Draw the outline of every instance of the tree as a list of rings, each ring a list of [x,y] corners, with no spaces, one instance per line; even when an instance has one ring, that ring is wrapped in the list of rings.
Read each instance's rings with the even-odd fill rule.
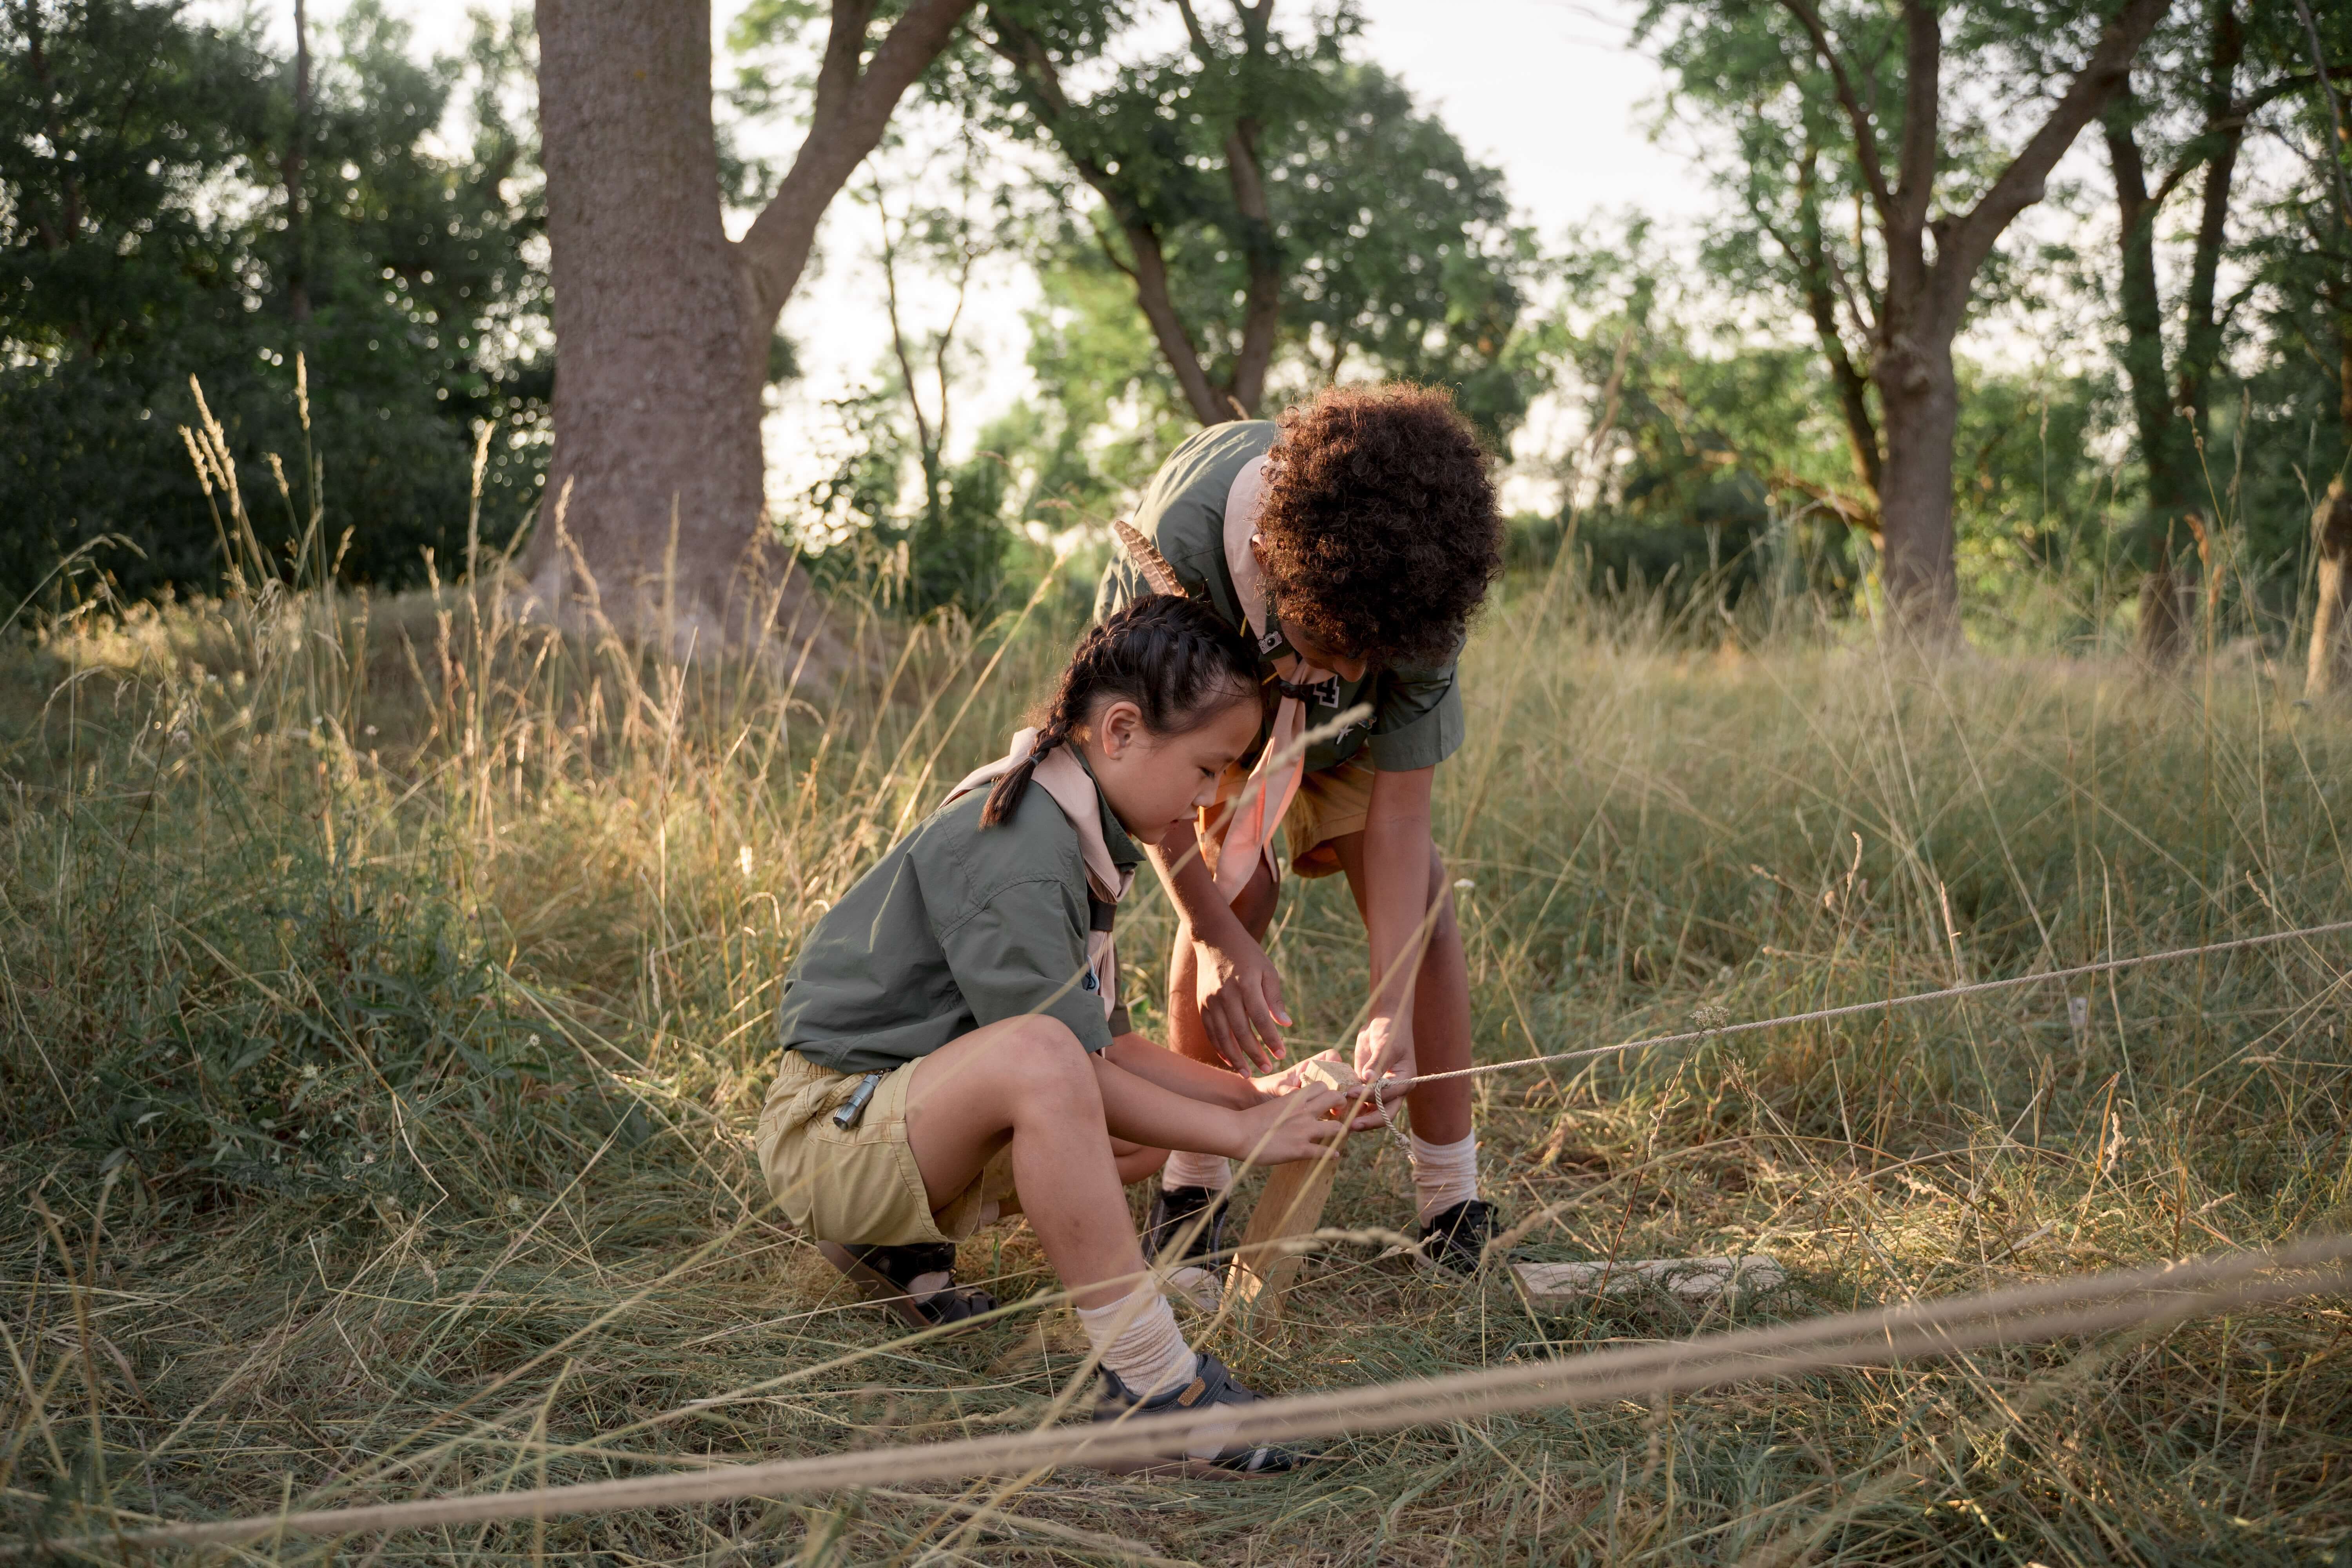
[[[322,500],[327,552],[345,578],[398,584],[422,574],[421,551],[462,541],[476,422],[496,418],[509,431],[494,451],[485,517],[492,532],[521,515],[539,468],[530,428],[541,403],[541,279],[524,258],[536,226],[529,142],[505,127],[497,105],[528,47],[510,28],[484,17],[466,59],[412,60],[404,30],[372,4],[352,5],[331,34],[291,61],[273,56],[249,25],[211,26],[150,0],[12,0],[0,9],[0,591],[28,593],[68,553],[108,571],[126,595],[215,587],[223,568],[217,534],[175,429],[197,420],[190,378],[201,384],[257,498],[274,495],[269,453],[287,458],[294,505],[256,508],[260,543],[278,561]],[[446,107],[469,80],[477,97],[470,143],[444,123]],[[294,384],[298,359],[309,368],[310,429],[299,425]],[[328,474],[322,497],[309,493],[306,447]]]
[[[2149,568],[2140,597],[2139,647],[2153,664],[2170,664],[2189,648],[2191,588],[2178,553],[2189,538],[2204,539],[2216,520],[2200,455],[2210,433],[2211,395],[2236,300],[2221,300],[2218,284],[2230,250],[2235,174],[2249,131],[2273,103],[2312,92],[2320,79],[2315,71],[2293,69],[2292,16],[2273,11],[2242,16],[2235,0],[2210,0],[2147,67],[2155,91],[2141,95],[2127,84],[2103,115],[2103,131],[2117,203],[2117,298],[2121,348],[2143,468]],[[2158,291],[2157,227],[2166,205],[2193,179],[2200,183],[2197,216],[2180,298],[2169,310]],[[2147,160],[2152,146],[2166,163],[2151,189]]]
[[[1886,596],[1905,628],[1935,641],[1958,633],[1958,587],[1953,522],[1953,463],[1961,394],[1952,350],[1997,245],[2019,215],[2041,199],[2059,158],[2123,86],[2131,62],[2164,12],[2167,0],[2127,0],[2103,24],[2074,5],[2018,0],[1954,11],[1952,40],[1937,0],[1902,0],[1892,21],[1881,7],[1782,0],[1771,10],[1730,0],[1651,0],[1639,36],[1658,39],[1678,92],[1752,128],[1737,142],[1738,180],[1807,304],[1840,384],[1859,470],[1877,492]],[[1944,75],[1949,54],[1972,62],[1971,80],[2021,85],[2016,101],[1984,103],[1945,92]],[[1840,179],[1856,211],[1855,237],[1832,243],[1822,220],[1829,178]],[[2001,149],[2000,131],[2021,121],[2032,124],[2011,153]]]
[[[538,0],[540,88],[559,359],[549,505],[525,565],[539,604],[563,616],[582,594],[595,594],[609,618],[662,631],[679,650],[753,631],[767,599],[752,597],[730,616],[730,597],[761,537],[764,511],[760,422],[775,321],[806,267],[824,210],[878,142],[902,97],[950,42],[974,0],[908,0],[877,33],[878,0],[835,0],[814,83],[809,128],[788,173],[740,242],[722,228],[720,174],[713,115],[710,0]]]
[[[2307,663],[2306,688],[2315,696],[2352,684],[2352,494],[2343,465],[2352,464],[2352,127],[2336,87],[2330,49],[2306,1],[2296,0],[2295,11],[2309,46],[2319,136],[2317,149],[2307,161],[2325,196],[2305,205],[2302,225],[2315,240],[2308,259],[2318,269],[2318,297],[2326,303],[2334,329],[2338,427],[2345,457],[2312,519],[2317,595]],[[2339,10],[2330,18],[2339,34],[2349,31]]]
[[[1107,267],[1123,279],[1186,412],[1202,425],[1258,415],[1286,366],[1301,387],[1339,379],[1350,365],[1451,386],[1466,410],[1499,438],[1524,413],[1528,381],[1507,359],[1530,248],[1512,226],[1499,174],[1471,160],[1441,121],[1419,111],[1396,80],[1344,55],[1355,21],[1347,7],[1318,15],[1305,44],[1287,42],[1273,26],[1274,0],[1234,0],[1230,21],[1205,20],[1192,0],[1174,0],[1183,44],[1115,68],[1099,89],[1082,93],[1072,82],[1101,74],[1124,13],[1109,8],[1003,1],[988,5],[983,26],[1001,69],[980,87],[1006,133],[1047,143],[1098,201],[1096,210],[1072,209],[1061,265]]]

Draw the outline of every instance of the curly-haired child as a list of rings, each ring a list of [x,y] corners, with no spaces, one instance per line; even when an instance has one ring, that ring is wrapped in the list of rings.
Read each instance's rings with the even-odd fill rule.
[[[1465,734],[1454,663],[1467,625],[1501,568],[1501,528],[1486,452],[1444,393],[1389,384],[1332,388],[1278,419],[1215,425],[1183,442],[1148,485],[1131,521],[1139,547],[1105,574],[1097,613],[1107,616],[1148,592],[1145,561],[1245,637],[1280,699],[1252,770],[1229,769],[1214,809],[1201,814],[1197,858],[1154,850],[1182,916],[1170,965],[1171,1045],[1192,1058],[1262,1072],[1284,1053],[1282,981],[1260,944],[1278,902],[1281,870],[1270,840],[1278,823],[1297,876],[1345,874],[1367,928],[1374,1000],[1355,1051],[1360,1076],[1438,1072],[1469,1066],[1471,1021],[1465,963],[1448,879],[1430,831],[1432,778]],[[1463,1273],[1477,1269],[1496,1227],[1494,1210],[1480,1198],[1467,1079],[1410,1090],[1411,1160],[1423,1256]],[[1216,1250],[1231,1163],[1213,1152],[1176,1151],[1164,1167],[1144,1246],[1153,1254],[1188,1235],[1187,1258]],[[1361,703],[1371,715],[1282,767],[1281,742]]]

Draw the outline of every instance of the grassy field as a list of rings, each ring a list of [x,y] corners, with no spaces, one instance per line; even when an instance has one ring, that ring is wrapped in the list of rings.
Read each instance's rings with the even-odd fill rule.
[[[59,630],[0,667],[0,1529],[15,1541],[121,1523],[618,1476],[1024,1427],[1062,1390],[1083,1345],[1026,1231],[1003,1226],[964,1247],[964,1274],[1036,1309],[952,1340],[909,1339],[856,1306],[763,1202],[747,1138],[772,1063],[775,989],[808,923],[957,774],[994,751],[1067,647],[1073,598],[1052,590],[992,626],[857,625],[864,659],[827,690],[794,681],[792,654],[687,668],[503,624],[487,598],[270,596]],[[1790,636],[1695,651],[1576,598],[1512,584],[1466,657],[1470,742],[1443,773],[1439,831],[1463,889],[1481,1058],[1493,1059],[2349,917],[2352,723],[2300,707],[2260,658],[2214,658],[2171,683],[2113,662],[1969,655],[1916,667],[1840,639]],[[2340,1300],[2181,1327],[1609,1409],[1489,1418],[1334,1444],[1328,1462],[1273,1483],[1125,1480],[1066,1470],[978,1515],[947,1485],[239,1550],[238,1561],[712,1563],[2344,1563],[2352,1560],[2352,1385]],[[1772,1252],[1793,1279],[1738,1320],[1784,1320],[2352,1226],[2352,1029],[2342,942],[2284,947],[1885,1017],[1481,1080],[1490,1189],[1546,1258]],[[1350,1384],[1714,1328],[1661,1300],[1538,1321],[1502,1282],[1445,1284],[1362,1245],[1312,1260],[1285,1324],[1255,1336],[1222,1322],[1202,1342],[1269,1392]],[[1362,936],[1339,887],[1294,884],[1275,940],[1307,1042],[1337,1043],[1362,1002]],[[1411,1188],[1393,1144],[1351,1150],[1328,1222],[1402,1228]],[[1151,888],[1123,919],[1131,995],[1156,995],[1169,920]]]

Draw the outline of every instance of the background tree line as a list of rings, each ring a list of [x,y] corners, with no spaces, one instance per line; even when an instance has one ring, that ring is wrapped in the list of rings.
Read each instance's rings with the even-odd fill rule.
[[[78,544],[109,534],[137,542],[97,557],[129,593],[214,581],[214,525],[176,446],[194,373],[267,492],[266,450],[320,456],[343,574],[394,584],[462,536],[474,430],[491,421],[491,536],[540,514],[520,563],[551,610],[593,585],[622,610],[662,576],[669,612],[723,621],[742,563],[772,544],[879,542],[903,557],[911,604],[990,604],[1018,563],[1018,522],[1101,519],[1188,427],[1266,411],[1333,379],[1396,374],[1448,384],[1500,449],[1545,397],[1574,410],[1561,451],[1520,450],[1560,480],[1561,515],[1521,520],[1531,556],[1564,541],[1570,510],[1598,574],[1724,598],[1767,584],[1852,608],[1867,580],[1914,629],[1944,636],[1963,609],[2084,636],[2128,619],[2152,658],[2177,658],[2221,605],[2338,626],[2352,534],[2341,482],[2352,404],[2352,213],[2341,100],[2352,29],[2341,8],[2211,0],[1999,0],[1966,5],[1653,0],[1639,22],[1722,201],[1696,236],[1627,216],[1547,249],[1514,219],[1504,182],[1365,55],[1351,7],[1113,0],[759,0],[736,16],[721,83],[708,0],[541,0],[532,26],[483,19],[464,58],[423,62],[365,0],[290,56],[157,0],[7,0],[5,188],[8,582],[22,594]],[[887,333],[866,391],[838,407],[845,456],[814,492],[770,497],[759,430],[766,388],[795,368],[776,323],[810,263],[824,213],[847,200],[873,208]],[[957,321],[923,327],[898,309],[917,273],[967,289],[978,258],[1009,256],[1034,270],[1031,396],[965,441]],[[797,151],[772,166],[736,154],[729,124],[761,114],[799,128]],[[289,393],[296,352],[311,370],[309,446]],[[303,475],[293,473],[286,538],[301,532]]]

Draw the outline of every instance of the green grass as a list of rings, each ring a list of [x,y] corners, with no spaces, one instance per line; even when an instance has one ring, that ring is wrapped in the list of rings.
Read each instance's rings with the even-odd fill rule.
[[[810,921],[1039,696],[1071,632],[1066,597],[991,628],[857,622],[848,672],[820,691],[780,656],[687,668],[502,622],[490,601],[450,591],[388,602],[280,595],[57,630],[0,668],[0,1167],[10,1198],[0,1230],[0,1500],[7,1536],[582,1479],[1019,1428],[1036,1420],[1080,1360],[1075,1321],[1051,1303],[957,1339],[910,1340],[856,1306],[765,1204],[747,1142],[772,1061],[775,988]],[[1925,666],[1815,637],[1683,650],[1612,611],[1512,585],[1467,656],[1470,742],[1442,773],[1439,835],[1460,879],[1483,1059],[2000,975],[2348,917],[2347,716],[2295,707],[2260,661],[2220,659],[2171,684],[2114,663],[1964,655]],[[2174,1329],[1602,1409],[1499,1417],[1334,1444],[1329,1463],[1267,1484],[1049,1477],[976,1523],[946,1485],[247,1549],[239,1561],[706,1563],[1976,1563],[2342,1562],[2352,1550],[2352,1395],[2342,1301],[2316,1301]],[[2085,1029],[2056,988],[1480,1082],[1486,1180],[1543,1258],[1773,1252],[1796,1279],[1741,1321],[1803,1316],[2352,1226],[2343,942],[2275,948],[2079,984]],[[1537,1321],[1503,1284],[1436,1284],[1366,1245],[1314,1258],[1280,1327],[1204,1341],[1264,1391],[1364,1383],[1715,1328],[1661,1300]],[[1362,1002],[1362,935],[1341,887],[1292,883],[1275,942],[1306,1042],[1337,1043]],[[1328,1223],[1402,1228],[1411,1189],[1394,1145],[1369,1139],[1349,1152]],[[1052,1293],[1034,1242],[1015,1225],[966,1245],[963,1272],[1013,1300]],[[1122,925],[1132,996],[1157,995],[1170,922],[1148,887]]]

